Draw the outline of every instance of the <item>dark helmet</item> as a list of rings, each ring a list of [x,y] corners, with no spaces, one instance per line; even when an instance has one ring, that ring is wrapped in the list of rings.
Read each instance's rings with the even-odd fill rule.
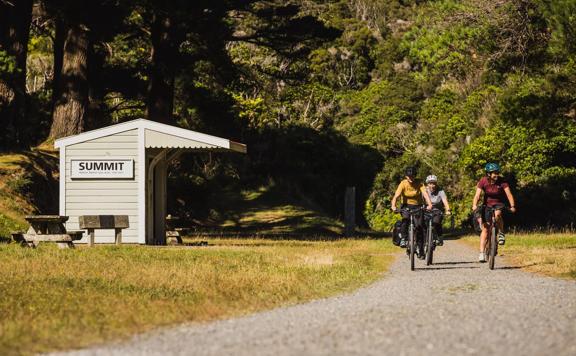
[[[417,170],[416,168],[411,166],[412,167],[407,167],[405,170],[405,176],[412,177],[416,176],[417,172]]]
[[[492,162],[490,162],[485,165],[485,172],[487,173],[496,172],[500,172],[500,168],[499,164]]]

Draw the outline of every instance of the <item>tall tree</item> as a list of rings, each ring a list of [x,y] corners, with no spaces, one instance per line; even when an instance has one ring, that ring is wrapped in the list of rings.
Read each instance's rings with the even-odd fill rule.
[[[66,136],[77,134],[82,132],[84,128],[84,116],[87,110],[88,104],[88,55],[91,45],[89,38],[88,29],[83,23],[72,23],[67,26],[63,51],[61,72],[58,77],[56,100],[53,113],[53,121],[50,132],[50,138],[54,139]]]
[[[3,128],[4,133],[0,142],[0,149],[6,149],[15,146],[27,146],[21,128],[25,117],[26,103],[26,68],[27,50],[32,14],[33,0],[0,0],[0,124]]]
[[[121,4],[114,0],[77,1],[73,0],[45,0],[51,12],[55,18],[56,32],[54,47],[55,66],[53,102],[53,119],[49,137],[53,139],[65,136],[77,134],[88,128],[100,127],[101,114],[100,109],[103,99],[102,88],[96,86],[102,83],[98,79],[104,60],[102,52],[94,49],[102,42],[110,39],[114,36],[130,5],[128,1]]]
[[[152,60],[150,64],[146,106],[147,116],[150,120],[168,123],[173,122],[175,79],[181,68],[188,62],[198,60],[193,56],[184,56],[180,49],[184,42],[189,40],[191,34],[196,34],[198,23],[214,16],[214,10],[218,7],[223,7],[225,2],[215,2],[207,0],[188,1],[184,0],[149,0],[147,9],[150,16],[150,39],[152,47]]]
[[[175,6],[170,6],[171,2],[159,1],[155,6],[151,31],[152,53],[152,59],[146,106],[148,119],[161,122],[168,123],[172,121],[174,89],[179,41],[176,39],[178,31],[176,23],[178,20],[175,13],[176,11]]]
[[[51,112],[53,112],[55,108],[58,97],[60,93],[59,86],[60,81],[60,77],[62,70],[64,47],[66,36],[66,27],[64,21],[59,17],[54,17],[54,36],[52,48],[53,60],[53,74],[52,83]]]
[[[192,2],[181,0],[151,0],[148,7],[152,20],[150,26],[152,49],[152,59],[147,97],[147,115],[150,120],[168,122],[173,121],[175,79],[182,68],[193,68],[196,61],[218,62],[220,75],[224,71],[221,65],[226,62],[223,58],[227,44],[233,41],[243,41],[267,47],[283,56],[296,56],[305,57],[310,48],[326,39],[335,37],[335,32],[326,28],[321,22],[311,16],[304,16],[299,12],[301,7],[294,3],[281,1],[245,0],[234,0],[220,1],[200,0]],[[188,73],[187,81],[196,82]],[[239,22],[246,23],[242,28],[237,27]]]

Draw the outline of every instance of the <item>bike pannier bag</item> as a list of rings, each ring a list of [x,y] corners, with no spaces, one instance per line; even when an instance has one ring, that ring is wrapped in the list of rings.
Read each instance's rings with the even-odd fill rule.
[[[393,231],[393,244],[397,246],[401,245],[400,244],[401,236],[401,227],[402,221],[400,220],[394,224]]]

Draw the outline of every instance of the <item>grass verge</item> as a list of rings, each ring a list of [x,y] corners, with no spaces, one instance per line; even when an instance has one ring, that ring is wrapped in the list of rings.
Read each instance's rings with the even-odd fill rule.
[[[205,205],[213,207],[214,215],[207,218],[195,221],[197,228],[194,233],[207,233],[211,234],[225,233],[241,233],[248,236],[252,234],[275,235],[307,235],[340,236],[343,232],[344,227],[343,223],[322,212],[322,208],[295,193],[291,193],[292,188],[278,185],[272,181],[264,185],[250,189],[242,190],[231,187],[213,194],[211,198],[214,202],[210,201]]]
[[[240,315],[284,305],[288,305],[352,290],[377,279],[393,259],[393,247],[389,240],[294,241],[210,239],[208,247],[186,247],[102,246],[59,251],[54,245],[43,244],[36,250],[22,248],[13,244],[0,246],[0,266],[3,276],[0,282],[0,354],[27,354],[81,347],[96,343],[113,340],[160,326],[189,321],[205,321]]]
[[[57,187],[57,158],[52,151],[45,151],[37,149],[31,151],[23,151],[19,153],[0,153],[0,242],[10,239],[10,232],[27,229],[27,224],[24,219],[25,215],[41,211],[45,213],[53,213],[57,211],[58,192]]]
[[[558,233],[554,234],[532,233],[527,234],[507,234],[506,244],[503,248],[499,249],[512,265],[518,266],[528,271],[555,277],[576,279],[576,234],[572,233]],[[477,248],[478,246],[479,237],[475,236],[469,236],[462,239],[467,243]]]

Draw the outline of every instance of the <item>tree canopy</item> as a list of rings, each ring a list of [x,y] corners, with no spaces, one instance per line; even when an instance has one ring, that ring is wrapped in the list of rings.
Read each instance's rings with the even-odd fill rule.
[[[420,175],[436,174],[454,204],[457,222],[466,221],[475,184],[486,161],[498,161],[517,194],[519,212],[514,218],[516,225],[567,225],[576,217],[576,94],[572,89],[576,81],[576,0],[289,0],[164,1],[148,0],[103,0],[85,1],[53,0],[0,0],[0,118],[5,129],[0,134],[0,150],[23,149],[64,136],[140,117],[228,137],[248,143],[250,150],[247,159],[198,157],[183,163],[175,178],[195,192],[217,180],[248,186],[272,180],[292,194],[301,196],[332,215],[340,216],[345,186],[357,185],[365,223],[376,229],[389,229],[396,218],[389,210],[390,198],[406,164],[419,167]]]

